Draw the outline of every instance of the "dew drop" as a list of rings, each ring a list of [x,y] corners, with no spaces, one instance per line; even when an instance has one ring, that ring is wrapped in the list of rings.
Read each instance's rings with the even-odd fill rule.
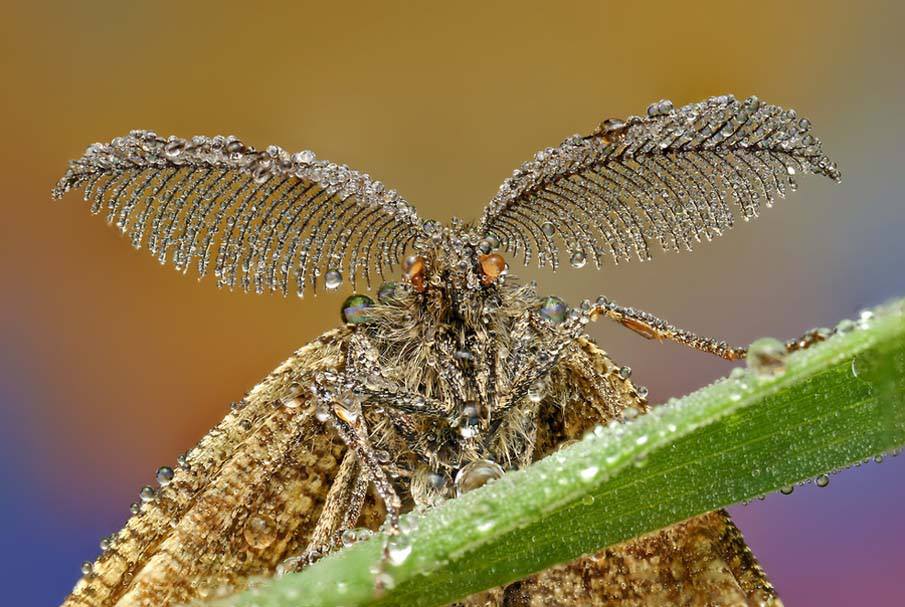
[[[780,493],[784,495],[788,495],[792,494],[794,490],[794,486],[790,485],[787,485],[780,488]]]
[[[598,467],[593,465],[583,469],[579,472],[579,476],[583,481],[588,482],[592,481],[595,478],[599,471]]]
[[[828,486],[829,482],[829,478],[826,474],[822,474],[816,478],[815,482],[817,486],[822,488]]]
[[[375,305],[371,298],[360,294],[356,294],[347,298],[344,302],[341,308],[341,317],[343,322],[349,324],[362,324],[370,321],[370,315],[367,310]]]
[[[153,487],[147,486],[141,488],[139,495],[140,499],[144,502],[149,502],[154,500],[156,496],[156,492]]]
[[[390,539],[387,549],[388,559],[391,564],[395,566],[402,565],[412,552],[412,544],[409,538],[399,535]]]
[[[621,379],[625,380],[629,379],[632,373],[632,369],[627,366],[623,366],[618,370],[618,374]]]
[[[555,225],[552,222],[548,221],[542,224],[541,227],[542,232],[547,236],[550,237],[554,235],[556,231]]]
[[[276,530],[274,521],[270,516],[258,514],[249,518],[245,525],[243,532],[244,538],[248,545],[255,549],[263,549],[268,547],[276,538]]]
[[[167,466],[159,467],[156,473],[156,479],[158,483],[162,486],[169,484],[174,478],[174,473],[173,469]]]
[[[83,575],[90,575],[93,571],[93,563],[89,561],[84,561],[81,566],[81,571]]]
[[[608,143],[613,143],[623,138],[624,137],[627,126],[623,120],[612,118],[603,121],[600,126],[599,129],[603,135],[604,140]]]
[[[167,157],[172,158],[176,158],[181,154],[185,147],[185,142],[181,140],[172,140],[167,143],[164,148],[164,153]]]
[[[496,521],[490,520],[484,521],[478,523],[476,527],[477,531],[481,533],[485,533],[494,527]]]
[[[375,579],[375,583],[377,588],[389,590],[395,588],[395,580],[389,573],[383,572],[376,575]]]
[[[353,529],[347,529],[342,532],[341,537],[341,541],[344,546],[349,546],[355,544],[358,540],[357,532]]]
[[[835,329],[837,333],[844,334],[853,331],[856,327],[855,323],[849,319],[843,319],[837,324]]]
[[[130,512],[134,515],[136,515],[140,513],[141,509],[141,505],[138,503],[133,503],[131,504],[130,505]]]
[[[782,374],[786,368],[786,361],[788,354],[784,344],[775,338],[762,338],[755,341],[749,346],[747,356],[747,367],[759,376],[764,377],[774,376]]]
[[[484,459],[478,459],[467,464],[460,469],[457,473],[454,482],[456,489],[457,497],[474,490],[482,486],[491,481],[498,479],[503,476],[504,471],[500,465],[492,461]]]
[[[352,393],[345,393],[334,406],[334,412],[339,419],[351,425],[356,423],[361,413],[361,401],[357,396]]]
[[[544,301],[539,311],[540,316],[546,320],[558,324],[564,322],[566,318],[566,314],[567,306],[563,300],[555,296],[549,296]]]
[[[330,290],[334,290],[338,288],[342,285],[343,281],[342,273],[338,270],[335,269],[331,269],[326,272],[324,280],[326,288]]]
[[[573,268],[583,268],[586,264],[586,257],[584,253],[580,251],[576,251],[571,255],[570,259],[570,263]]]
[[[854,357],[851,362],[851,370],[852,374],[854,377],[858,377],[859,373],[859,371],[856,360]]]

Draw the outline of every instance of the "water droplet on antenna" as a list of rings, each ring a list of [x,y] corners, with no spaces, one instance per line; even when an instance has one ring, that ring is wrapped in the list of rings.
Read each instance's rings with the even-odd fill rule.
[[[335,269],[331,269],[326,272],[325,277],[325,285],[327,289],[332,290],[336,289],[342,285],[343,281],[343,277],[340,271]]]

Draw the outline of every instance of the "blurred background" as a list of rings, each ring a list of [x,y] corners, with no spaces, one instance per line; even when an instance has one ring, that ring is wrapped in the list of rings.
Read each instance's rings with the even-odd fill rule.
[[[97,556],[99,538],[120,528],[139,489],[224,415],[228,405],[302,344],[337,324],[342,293],[303,301],[229,293],[163,268],[93,216],[74,194],[58,204],[49,200],[50,187],[86,145],[141,128],[182,135],[231,133],[260,148],[273,143],[361,168],[399,190],[428,218],[475,217],[510,171],[536,151],[574,132],[588,132],[602,119],[643,112],[649,102],[666,97],[678,105],[729,92],[795,108],[807,118],[845,174],[842,185],[804,178],[799,193],[723,239],[687,253],[595,272],[566,269],[555,275],[519,271],[571,302],[605,293],[620,303],[648,310],[687,328],[745,345],[758,336],[790,337],[905,293],[903,71],[902,9],[877,4],[852,10],[847,3],[678,3],[661,7],[646,3],[457,3],[410,8],[406,3],[293,3],[282,7],[144,3],[10,3],[2,25],[3,198],[0,402],[0,512],[5,530],[0,560],[6,605],[57,605],[79,576],[79,563]],[[810,485],[732,511],[788,605],[902,605],[905,525],[901,513],[905,456],[838,474],[824,490]],[[617,360],[630,366],[658,402],[727,373],[731,366],[677,346],[650,344],[621,329],[596,323],[590,331]]]

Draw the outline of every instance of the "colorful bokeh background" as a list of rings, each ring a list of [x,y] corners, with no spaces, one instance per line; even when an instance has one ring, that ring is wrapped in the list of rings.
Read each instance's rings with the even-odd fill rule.
[[[643,112],[649,102],[668,96],[678,104],[728,92],[794,107],[808,117],[845,174],[841,186],[805,178],[800,193],[692,255],[661,256],[654,263],[558,273],[522,272],[571,302],[603,293],[701,332],[744,344],[763,334],[789,338],[905,292],[903,123],[905,45],[900,25],[905,14],[897,5],[832,3],[447,3],[258,3],[9,3],[2,28],[2,176],[0,426],[0,519],[3,523],[0,569],[3,606],[57,605],[79,575],[79,562],[95,558],[99,538],[120,528],[140,486],[150,481],[157,466],[172,462],[224,414],[227,406],[297,347],[338,323],[339,295],[301,301],[224,292],[161,267],[91,215],[76,196],[52,204],[49,188],[86,145],[142,127],[182,135],[233,133],[253,144],[315,149],[319,155],[368,171],[398,189],[428,218],[475,217],[508,173],[536,150],[592,128],[602,118]],[[905,523],[901,514],[905,456],[838,474],[825,490],[809,485],[732,511],[788,605],[905,605]],[[597,324],[591,333],[661,401],[727,373],[729,365],[675,346],[646,343],[621,329]]]

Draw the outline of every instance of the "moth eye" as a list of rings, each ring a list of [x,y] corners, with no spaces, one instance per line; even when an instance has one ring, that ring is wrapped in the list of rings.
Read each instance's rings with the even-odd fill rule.
[[[412,255],[405,259],[402,266],[405,277],[409,280],[414,290],[420,293],[426,291],[426,281],[425,277],[426,263],[424,257],[417,255]]]
[[[370,315],[367,310],[375,305],[373,301],[370,297],[359,294],[353,294],[344,301],[341,308],[341,317],[343,322],[349,324],[362,324],[370,321]]]
[[[482,284],[488,286],[496,281],[502,274],[505,270],[506,266],[505,260],[500,254],[481,255],[479,259],[482,275]]]

